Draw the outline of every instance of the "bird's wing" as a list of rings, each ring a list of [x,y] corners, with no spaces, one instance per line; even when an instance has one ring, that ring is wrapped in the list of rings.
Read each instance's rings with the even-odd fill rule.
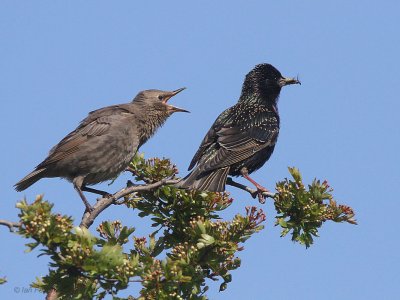
[[[249,158],[257,152],[267,147],[274,146],[278,137],[279,129],[279,119],[271,113],[258,118],[258,115],[249,122],[245,124],[238,124],[220,128],[215,132],[214,143],[209,143],[207,149],[203,150],[203,154],[201,158],[198,158],[199,164],[199,168],[204,172],[234,164]]]
[[[229,116],[232,115],[232,111],[234,111],[234,107],[230,107],[220,114],[211,127],[205,136],[197,151],[192,159],[192,160],[188,168],[189,172],[201,159],[205,154],[209,148],[211,146],[216,143],[218,138],[217,133],[221,128],[221,124],[227,120],[225,119],[229,119]]]
[[[125,113],[131,113],[131,104],[120,104],[118,105],[114,105],[98,109],[90,112],[86,118],[82,120],[77,128],[78,129],[87,125],[100,118],[109,116],[122,114]]]
[[[110,129],[113,119],[118,115],[130,115],[130,112],[124,108],[124,105],[114,105],[90,112],[88,116],[83,120],[81,122],[78,127],[64,138],[55,146],[51,149],[49,155],[38,167],[44,167],[52,163],[59,161],[75,152],[92,137],[104,135]]]
[[[188,168],[188,172],[189,171],[196,165],[203,155],[206,150],[217,140],[217,136],[215,131],[213,127],[211,127],[209,131],[207,133],[197,151],[192,159],[192,160]]]

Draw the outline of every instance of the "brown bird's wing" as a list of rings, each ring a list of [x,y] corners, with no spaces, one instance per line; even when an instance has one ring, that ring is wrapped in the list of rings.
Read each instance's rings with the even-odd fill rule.
[[[100,136],[104,134],[110,129],[112,117],[116,115],[127,114],[125,115],[131,114],[124,103],[123,105],[116,105],[103,108],[90,112],[88,116],[83,120],[81,122],[78,127],[64,138],[55,146],[51,149],[49,155],[42,163],[37,166],[37,168],[41,168],[58,161],[76,152],[82,144],[92,137],[96,136]]]

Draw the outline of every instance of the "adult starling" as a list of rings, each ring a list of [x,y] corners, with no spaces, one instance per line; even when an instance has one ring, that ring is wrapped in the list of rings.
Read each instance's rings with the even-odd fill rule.
[[[272,154],[278,137],[280,121],[277,105],[278,98],[282,87],[291,84],[300,84],[299,80],[294,78],[284,78],[276,68],[269,64],[259,64],[246,75],[238,103],[221,113],[207,133],[192,160],[188,170],[194,170],[176,185],[181,188],[219,192],[224,191],[228,175],[237,176],[241,175],[254,184],[257,190],[261,202],[261,193],[267,190],[250,178],[249,174],[262,167]]]
[[[92,208],[81,191],[86,191],[95,193],[105,196],[106,192],[86,187],[91,185],[115,178],[119,173],[125,170],[137,151],[164,123],[173,112],[187,112],[186,110],[167,104],[169,99],[186,88],[182,88],[174,91],[148,90],[142,91],[129,103],[109,106],[90,112],[88,116],[80,122],[79,126],[59,142],[56,146],[51,149],[47,158],[36,167],[34,171],[15,184],[15,190],[20,191],[24,190],[42,178],[60,177],[71,181],[78,192],[88,211]]]

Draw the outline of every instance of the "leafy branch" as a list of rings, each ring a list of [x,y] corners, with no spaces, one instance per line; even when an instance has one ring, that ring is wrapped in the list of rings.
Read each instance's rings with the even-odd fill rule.
[[[145,183],[133,185],[129,182],[127,187],[110,196],[99,199],[91,212],[84,213],[79,227],[74,226],[72,217],[52,212],[53,205],[40,196],[30,205],[25,199],[18,203],[20,223],[14,223],[6,221],[0,224],[17,230],[19,234],[34,241],[27,244],[29,251],[40,246],[41,255],[50,257],[50,273],[37,280],[32,286],[50,295],[56,295],[58,299],[103,299],[107,294],[118,300],[118,293],[133,284],[141,285],[141,289],[137,298],[132,297],[128,299],[205,299],[209,281],[221,280],[220,290],[224,291],[232,280],[232,271],[240,267],[241,261],[237,254],[244,249],[243,245],[252,235],[263,229],[265,213],[257,207],[246,207],[244,214],[238,214],[230,220],[222,220],[218,213],[229,208],[233,200],[228,193],[212,193],[196,191],[187,191],[176,188],[172,185],[178,181],[177,168],[167,159],[144,159],[143,155],[137,155],[128,168],[136,180]],[[293,179],[286,179],[276,184],[276,193],[267,195],[274,201],[277,213],[276,224],[282,227],[282,236],[290,233],[293,240],[309,247],[322,224],[327,221],[355,223],[353,211],[350,207],[336,204],[332,195],[332,190],[327,183],[315,180],[306,188],[297,169],[288,168]],[[151,219],[154,230],[148,237],[134,236],[135,229],[123,225],[119,220],[102,222],[98,227],[96,236],[88,230],[98,216],[111,205],[124,205],[129,209],[137,212],[140,217]],[[251,188],[234,185],[251,193]]]
[[[298,242],[308,247],[313,243],[313,236],[318,238],[318,230],[324,222],[330,220],[336,222],[347,222],[351,224],[357,224],[354,218],[354,212],[349,206],[337,204],[332,195],[333,190],[327,182],[314,179],[312,183],[306,188],[303,182],[299,170],[295,168],[288,168],[293,179],[286,179],[276,184],[276,188],[277,192],[274,197],[275,208],[278,214],[276,217],[276,224],[283,228],[280,236],[285,236],[290,232],[292,236],[292,240]]]

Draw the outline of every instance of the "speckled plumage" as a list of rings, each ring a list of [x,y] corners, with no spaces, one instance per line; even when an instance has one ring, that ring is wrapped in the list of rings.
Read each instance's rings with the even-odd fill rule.
[[[113,178],[126,169],[139,147],[145,143],[167,119],[173,112],[185,110],[167,104],[168,100],[184,89],[180,89],[172,92],[156,90],[147,90],[138,93],[131,103],[121,104],[102,108],[91,112],[79,125],[75,130],[70,133],[51,149],[47,158],[41,163],[34,170],[15,185],[17,191],[24,190],[37,181],[46,177],[61,177],[73,182],[75,187],[82,197],[81,190],[85,190],[86,186],[96,184]],[[91,191],[102,192],[92,188]],[[84,197],[81,199],[86,203]]]
[[[182,188],[220,192],[224,191],[227,175],[237,176],[251,173],[261,168],[270,157],[274,149],[279,133],[280,120],[277,105],[278,98],[282,87],[287,84],[300,83],[297,79],[282,77],[281,73],[270,64],[259,64],[246,75],[238,103],[221,113],[209,130],[189,165],[189,170],[194,168],[192,172],[181,181],[177,186]]]

